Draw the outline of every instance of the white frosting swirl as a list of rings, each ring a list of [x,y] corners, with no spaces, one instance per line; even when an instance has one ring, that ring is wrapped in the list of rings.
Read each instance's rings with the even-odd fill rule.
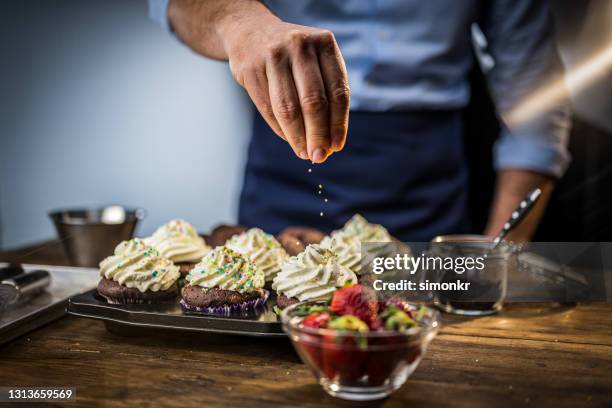
[[[275,278],[272,285],[273,289],[289,298],[296,298],[300,301],[328,298],[338,288],[348,283],[357,283],[357,278],[351,270],[339,264],[334,253],[318,244],[312,244],[307,246],[305,250],[297,256],[289,258],[283,265],[281,271]]]
[[[271,281],[281,269],[282,264],[289,256],[279,242],[275,239],[273,235],[266,233],[258,228],[252,228],[243,233],[232,237],[226,244],[226,246],[244,255],[259,267],[264,273],[266,281]]]
[[[334,231],[322,240],[321,245],[337,254],[339,263],[360,275],[363,271],[363,265],[367,265],[372,262],[373,258],[381,256],[389,256],[397,252],[406,253],[410,253],[410,248],[394,240],[387,230],[382,225],[369,223],[363,216],[356,214],[339,230]],[[362,244],[367,243],[362,251]]]
[[[359,214],[355,214],[350,220],[346,222],[342,229],[337,232],[341,231],[346,234],[355,238],[361,242],[376,242],[381,243],[392,242],[393,238],[389,233],[386,228],[381,225],[369,223],[364,217]]]
[[[360,274],[362,269],[361,260],[361,243],[356,237],[337,231],[332,233],[332,236],[327,236],[321,241],[320,245],[325,248],[330,250],[337,255],[338,261],[341,265],[350,269],[357,274]]]
[[[176,282],[180,275],[178,266],[176,266],[169,260],[160,256],[159,252],[155,249],[149,246],[141,239],[135,238],[128,241],[124,241],[115,248],[114,255],[108,257],[100,263],[100,275],[107,279],[113,280],[129,288],[136,288],[142,292],[151,291],[155,292],[169,289]]]
[[[186,278],[190,285],[208,288],[218,288],[245,293],[264,286],[265,282],[263,271],[254,264],[239,253],[225,246],[218,246],[204,257],[189,273]]]
[[[145,242],[159,251],[162,256],[167,258],[176,263],[185,262],[199,262],[212,248],[206,244],[203,238],[198,235],[194,227],[189,223],[183,220],[173,220],[155,230],[152,236],[145,238]]]

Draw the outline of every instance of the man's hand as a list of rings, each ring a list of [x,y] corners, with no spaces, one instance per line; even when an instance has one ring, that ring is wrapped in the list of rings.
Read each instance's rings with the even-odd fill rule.
[[[509,233],[506,239],[516,242],[525,242],[531,239],[543,214],[554,186],[554,180],[542,174],[524,170],[501,170],[498,175],[495,195],[485,235],[492,237],[497,236],[505,223],[519,204],[529,193],[537,188],[541,189],[542,193],[537,203],[515,229]]]
[[[172,0],[169,9],[170,22],[179,36],[197,52],[213,58],[229,60],[231,71],[237,82],[245,88],[262,116],[275,133],[288,142],[298,157],[318,163],[325,161],[330,154],[343,148],[347,132],[350,95],[346,70],[343,59],[332,33],[326,30],[296,25],[282,22],[257,0]]]

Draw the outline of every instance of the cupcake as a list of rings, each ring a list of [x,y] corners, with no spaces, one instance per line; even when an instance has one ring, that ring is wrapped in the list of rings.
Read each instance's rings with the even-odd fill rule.
[[[290,258],[284,262],[282,269],[273,280],[272,287],[277,293],[277,306],[282,309],[294,303],[309,300],[329,299],[336,289],[350,283],[357,283],[357,277],[350,269],[343,266],[339,263],[336,254],[318,244],[311,244],[300,254]]]
[[[322,240],[321,245],[331,250],[336,253],[341,264],[352,269],[356,274],[361,275],[365,272],[363,266],[371,263],[374,257],[385,256],[391,256],[397,253],[410,253],[410,248],[391,236],[387,229],[381,225],[369,223],[363,216],[356,214],[340,229],[333,232]],[[362,244],[366,244],[362,249]]]
[[[160,256],[157,250],[149,246],[141,239],[135,238],[118,244],[113,255],[106,258],[100,264],[100,274],[102,278],[98,285],[98,293],[110,303],[124,304],[147,303],[154,303],[174,299],[178,294],[177,281],[180,276],[179,268],[169,260]]]
[[[145,242],[159,251],[162,256],[170,260],[179,267],[181,275],[185,276],[212,248],[206,244],[203,238],[198,235],[194,227],[188,222],[181,220],[173,220],[158,228],[151,237],[145,238]]]
[[[219,246],[206,255],[189,273],[186,278],[187,283],[181,290],[182,298],[180,302],[184,310],[191,312],[222,314],[227,314],[237,311],[243,311],[261,306],[266,302],[269,293],[263,288],[265,280],[263,271],[241,254],[225,246]]]
[[[305,248],[310,244],[318,244],[325,236],[325,234],[317,229],[305,227],[299,227],[295,226],[293,227],[287,227],[277,235],[277,239],[289,255],[294,256],[304,251]]]
[[[258,228],[252,228],[247,231],[233,237],[227,242],[226,246],[240,253],[249,259],[263,271],[266,281],[272,281],[274,277],[279,272],[284,261],[288,258],[288,254],[278,241],[271,235]]]

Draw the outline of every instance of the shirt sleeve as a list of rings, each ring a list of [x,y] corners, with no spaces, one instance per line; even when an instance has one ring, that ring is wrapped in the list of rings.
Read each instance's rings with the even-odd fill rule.
[[[479,24],[488,42],[488,52],[494,59],[495,65],[487,74],[491,94],[502,120],[502,132],[494,150],[494,161],[496,169],[523,169],[530,170],[560,178],[564,173],[571,160],[567,147],[569,139],[570,117],[569,100],[563,82],[563,69],[554,39],[552,18],[548,3],[544,0],[495,0],[488,3],[487,9]],[[555,81],[559,90],[555,97],[544,101],[551,105],[536,110],[525,118],[511,123],[504,120],[507,115],[526,101],[543,87]]]
[[[168,10],[169,0],[148,0],[149,10],[149,16],[152,20],[160,25],[168,32],[172,33],[173,31],[169,23],[168,18]]]

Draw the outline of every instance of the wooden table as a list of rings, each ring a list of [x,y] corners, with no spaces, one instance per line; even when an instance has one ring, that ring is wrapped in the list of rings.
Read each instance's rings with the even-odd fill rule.
[[[295,354],[289,341],[213,335],[186,335],[179,332],[147,333],[143,336],[121,336],[108,332],[102,322],[68,316],[0,347],[0,386],[73,386],[77,388],[78,402],[70,406],[169,406],[173,407],[308,406],[334,405],[341,406],[427,407],[438,406],[549,406],[553,407],[612,406],[612,304],[566,305],[532,304],[511,304],[498,316],[468,319],[445,316],[443,328],[416,371],[404,386],[388,399],[370,404],[360,404],[334,399],[325,394]],[[34,263],[65,263],[58,245],[49,245],[42,249],[29,249],[0,254],[0,259]]]

